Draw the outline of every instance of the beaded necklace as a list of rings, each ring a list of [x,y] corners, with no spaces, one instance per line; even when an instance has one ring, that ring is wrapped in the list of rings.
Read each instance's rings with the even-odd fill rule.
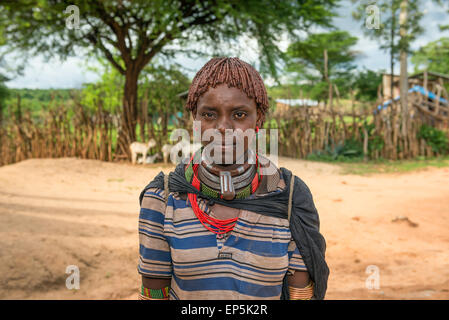
[[[224,234],[230,232],[234,227],[238,218],[238,217],[231,219],[220,220],[209,216],[198,206],[197,194],[188,193],[188,198],[195,214],[204,227],[215,234]],[[194,165],[193,162],[198,153],[201,157],[201,150],[192,156],[185,172],[186,179],[198,190],[206,194],[211,195],[216,198],[222,198],[219,192],[208,187],[205,184],[201,183],[197,176],[198,165],[199,167],[198,160]],[[260,174],[258,157],[256,153],[256,160],[257,174],[255,174],[251,183],[243,190],[236,195],[236,197],[243,197],[243,195],[247,193],[246,189],[250,190],[249,191],[248,195],[255,192],[261,181],[262,175]]]
[[[205,184],[215,190],[221,190],[221,185],[220,176],[209,172],[202,164],[198,168],[198,176],[201,182]],[[238,176],[232,176],[232,182],[234,186],[235,192],[239,191],[245,187],[249,184],[256,173],[256,166],[250,166],[247,170]]]
[[[201,158],[201,154],[202,148],[198,152],[193,155],[185,171],[185,176],[187,181],[193,185],[196,189],[211,197],[215,198],[219,198],[223,199],[223,195],[218,191],[210,187],[206,184],[201,182],[198,178],[198,169]],[[246,186],[236,193],[235,199],[242,199],[247,197],[256,191],[258,186],[262,180],[262,176],[260,172],[260,164],[258,160],[258,156],[256,153],[256,166],[257,170],[251,183]]]

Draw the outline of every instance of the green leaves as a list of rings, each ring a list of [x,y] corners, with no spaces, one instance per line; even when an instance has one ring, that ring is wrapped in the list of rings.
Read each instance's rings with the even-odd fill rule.
[[[415,67],[415,72],[419,72],[421,70],[426,70],[440,73],[445,74],[449,74],[449,37],[443,37],[436,41],[430,42],[413,53],[411,60]]]
[[[341,161],[345,162],[358,161],[362,160],[363,156],[363,147],[361,143],[355,140],[351,139],[347,139],[343,142],[339,142],[333,146],[330,144],[326,146],[325,150],[317,150],[307,155],[307,160],[324,161]]]
[[[431,146],[432,150],[437,153],[442,154],[449,152],[449,142],[447,134],[443,131],[437,129],[431,126],[423,124],[420,128],[417,137],[425,140],[427,145]]]
[[[324,50],[327,50],[328,58],[328,73],[329,77],[343,73],[354,68],[353,62],[359,53],[351,48],[357,43],[357,37],[351,36],[347,31],[333,31],[328,33],[323,33],[311,34],[304,40],[293,43],[287,48],[288,64],[288,70],[292,71],[305,69],[309,75],[317,71],[320,75],[322,80],[325,80],[323,57],[324,57]]]
[[[356,90],[355,98],[360,101],[375,101],[377,98],[377,94],[378,88],[382,81],[382,76],[381,72],[377,72],[370,70],[363,70],[358,72],[351,82],[352,87]]]
[[[182,101],[177,95],[189,89],[190,81],[187,76],[182,73],[176,65],[167,66],[150,64],[143,71],[141,75],[139,94],[142,100],[148,99],[148,113],[155,116],[160,116],[163,114],[175,114],[178,112],[183,111],[183,105]],[[145,97],[146,93],[149,96]]]
[[[174,0],[168,1],[156,0],[152,1],[80,0],[75,3],[80,9],[80,30],[69,30],[64,23],[67,16],[63,12],[70,3],[60,0],[17,0],[0,4],[1,27],[6,27],[4,44],[15,50],[21,50],[30,54],[36,53],[63,57],[79,54],[81,48],[105,58],[116,68],[120,69],[120,60],[125,63],[125,69],[138,67],[140,70],[158,54],[165,52],[166,47],[170,44],[181,49],[194,51],[196,42],[203,44],[208,48],[220,48],[219,53],[225,56],[235,51],[228,45],[240,37],[246,36],[257,41],[260,67],[263,72],[276,75],[278,67],[276,63],[281,55],[277,45],[282,34],[287,33],[294,37],[297,30],[306,30],[312,25],[329,26],[337,0],[299,0],[293,1],[249,0],[245,1],[229,0],[199,1],[195,0],[179,1]],[[205,54],[211,55],[211,50]]]
[[[359,4],[355,12],[353,12],[353,17],[361,22],[362,29],[367,36],[373,39],[380,41],[380,48],[390,52],[395,59],[397,59],[397,54],[400,50],[404,50],[410,53],[410,45],[419,35],[423,33],[423,29],[420,24],[421,19],[423,15],[424,0],[407,0],[407,20],[404,26],[407,31],[407,35],[400,35],[400,28],[399,17],[401,0],[362,0]],[[365,27],[366,15],[365,9],[369,4],[374,4],[379,8],[381,18],[380,20],[381,24],[379,29],[369,29]],[[358,0],[352,0],[353,3]]]
[[[308,96],[312,99],[322,101],[327,99],[329,88],[328,78],[337,84],[341,94],[345,94],[349,88],[349,83],[351,83],[351,73],[355,68],[354,62],[359,52],[353,49],[358,40],[345,31],[333,31],[326,33],[318,33],[309,35],[307,38],[293,43],[288,47],[286,54],[286,70],[295,81],[308,80],[307,88]],[[325,70],[324,55],[325,50],[327,51],[328,62],[327,79]]]
[[[98,107],[99,103],[102,103],[103,109],[113,113],[117,112],[121,108],[123,96],[123,88],[125,80],[123,76],[115,69],[110,66],[105,60],[100,60],[103,67],[102,70],[98,70],[90,68],[91,71],[97,71],[101,78],[99,82],[86,84],[82,90],[81,95],[81,103],[89,109],[95,111]]]

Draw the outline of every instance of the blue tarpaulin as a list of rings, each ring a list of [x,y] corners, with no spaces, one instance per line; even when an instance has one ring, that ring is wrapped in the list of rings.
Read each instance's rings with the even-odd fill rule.
[[[424,87],[416,85],[415,86],[409,89],[408,91],[409,93],[416,92],[428,97],[428,98],[432,100],[436,100],[437,98],[436,94],[432,92],[427,90]],[[372,113],[376,114],[377,110],[381,110],[388,107],[391,104],[392,100],[387,100],[384,104],[377,106],[376,110]],[[440,98],[440,103],[444,104],[448,104],[447,100],[441,97]],[[400,96],[398,96],[393,100],[396,101],[400,100]]]

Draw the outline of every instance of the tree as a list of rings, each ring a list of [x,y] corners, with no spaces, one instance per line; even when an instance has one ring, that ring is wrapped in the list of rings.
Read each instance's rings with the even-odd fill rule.
[[[412,54],[411,61],[414,66],[414,71],[418,72],[426,70],[449,75],[449,37],[444,37],[432,42],[431,42],[420,48]]]
[[[356,90],[355,97],[357,100],[369,102],[367,101],[375,101],[377,98],[379,85],[382,83],[382,73],[370,70],[362,70],[357,73],[351,82],[351,86]]]
[[[338,81],[349,77],[348,76],[355,67],[354,60],[359,53],[352,48],[357,42],[357,37],[351,36],[347,31],[333,31],[326,33],[318,33],[309,35],[306,39],[291,44],[288,48],[286,53],[287,59],[287,71],[298,75],[297,78],[308,80],[314,85],[310,92],[311,98],[321,100],[325,100],[328,95],[331,95],[330,90],[333,82],[348,83],[347,79],[343,81]]]
[[[0,58],[0,108],[0,131],[1,131],[3,124],[4,111],[5,107],[5,102],[8,97],[10,93],[8,89],[5,84],[6,81],[10,80],[5,74],[4,76],[5,63],[4,59],[1,55]],[[1,29],[0,32],[0,44],[2,40],[2,38]]]
[[[153,136],[161,146],[168,142],[168,127],[170,121],[175,122],[183,121],[177,114],[184,110],[184,102],[179,96],[180,93],[184,92],[189,88],[190,82],[188,77],[180,71],[180,67],[175,65],[167,66],[149,64],[142,72],[141,86],[142,90],[142,106],[141,110],[143,117],[141,117],[141,130],[146,123],[153,130],[154,123],[160,122],[161,130],[160,134]],[[146,140],[143,130],[141,132],[142,140]],[[189,119],[190,113],[185,118]],[[151,97],[147,94],[151,92]]]
[[[4,81],[8,80],[4,77],[5,76],[0,75],[0,130],[1,130],[3,123],[3,111],[5,107],[5,101],[9,94],[8,88],[4,85]]]
[[[406,53],[410,52],[410,45],[423,30],[419,23],[423,15],[420,5],[421,0],[412,0],[408,1],[407,12],[407,18],[402,24],[402,30],[400,27],[399,16],[402,2],[404,4],[403,0],[363,0],[359,5],[353,15],[354,18],[362,22],[362,28],[367,36],[380,42],[380,48],[389,52],[390,56],[390,87],[391,89],[390,96],[393,97],[393,79],[395,62],[399,59],[399,54],[401,50]],[[380,23],[379,28],[367,29],[366,22],[367,14],[366,10],[369,5],[374,5],[378,8],[380,16]],[[351,0],[355,2],[358,0]]]
[[[433,1],[443,6],[445,6],[446,9],[448,14],[449,14],[449,8],[448,4],[446,0],[435,0]],[[442,24],[444,25],[439,25],[440,31],[444,31],[449,30],[449,24],[446,25]]]
[[[9,95],[9,91],[7,87],[5,86],[4,82],[8,80],[4,75],[0,74],[0,152],[2,148],[3,136],[4,135],[3,128],[5,103],[6,99]],[[4,161],[0,160],[0,165],[4,164],[2,162]],[[0,61],[1,63],[1,58]]]
[[[124,76],[114,68],[105,60],[100,58],[99,61],[101,67],[96,67],[90,66],[86,69],[95,72],[100,76],[100,80],[94,83],[90,83],[84,84],[81,94],[81,103],[94,111],[98,106],[98,99],[101,98],[103,103],[103,109],[114,114],[119,114],[121,102],[123,99],[123,94],[120,90],[123,86],[125,81]]]
[[[241,1],[233,0],[211,0],[207,1],[185,0],[155,0],[151,1],[137,0],[83,0],[75,1],[76,6],[67,6],[72,3],[60,0],[25,0],[17,1],[5,0],[0,5],[0,20],[5,30],[6,44],[11,51],[17,49],[34,54],[38,53],[65,58],[83,51],[92,53],[105,58],[125,77],[123,96],[122,125],[119,136],[119,149],[129,157],[128,144],[136,139],[138,80],[140,72],[157,55],[171,57],[178,52],[193,53],[195,48],[192,43],[203,42],[214,50],[218,50],[221,44],[234,40],[239,36],[246,35],[257,40],[261,59],[261,70],[276,74],[276,62],[280,52],[276,45],[282,35],[286,33],[294,37],[297,30],[306,30],[313,25],[328,26],[333,15],[330,10],[336,5],[338,0],[314,0],[280,1],[258,0]],[[77,9],[79,9],[79,29],[67,28],[77,26]]]
[[[420,25],[420,21],[423,15],[422,10],[423,0],[389,0],[377,1],[369,0],[360,2],[357,11],[353,13],[353,17],[366,23],[366,9],[368,5],[372,5],[378,8],[380,14],[382,13],[379,28],[365,29],[365,33],[369,36],[373,38],[381,41],[381,48],[390,51],[390,85],[391,89],[390,96],[393,100],[393,85],[394,63],[399,54],[400,68],[400,101],[402,116],[402,122],[401,131],[404,144],[404,156],[407,156],[408,150],[408,144],[407,133],[409,113],[408,112],[408,100],[407,102],[408,89],[407,58],[411,51],[410,45],[423,30]]]
[[[403,137],[406,137],[407,133],[409,113],[408,108],[408,76],[407,61],[410,44],[409,40],[410,32],[409,34],[410,25],[408,24],[409,20],[408,16],[411,8],[408,6],[413,5],[417,5],[417,1],[401,0],[400,7],[399,23],[400,31],[400,42],[399,46],[400,50],[400,100],[402,115],[402,133]]]
[[[301,73],[303,78],[326,81],[325,67],[323,63],[323,56],[324,50],[327,50],[328,62],[328,78],[336,78],[346,74],[351,70],[355,68],[353,64],[358,52],[351,48],[357,43],[357,37],[351,36],[347,31],[331,31],[333,32],[312,34],[308,36],[305,40],[296,42],[288,46],[287,53],[288,61],[287,65],[289,71],[294,72]]]

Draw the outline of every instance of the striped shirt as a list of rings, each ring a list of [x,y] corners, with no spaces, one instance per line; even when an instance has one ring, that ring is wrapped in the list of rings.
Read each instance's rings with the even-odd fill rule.
[[[139,218],[139,230],[140,252],[138,271],[142,276],[171,279],[170,299],[280,299],[283,279],[287,272],[303,271],[307,270],[297,247],[290,233],[288,220],[264,215],[246,210],[239,210],[238,220],[232,231],[225,237],[213,233],[206,229],[197,218],[187,198],[171,191],[166,206],[164,200],[164,189],[149,188],[145,193],[142,201]],[[213,211],[207,206],[206,201],[199,199],[200,208],[213,217]]]

